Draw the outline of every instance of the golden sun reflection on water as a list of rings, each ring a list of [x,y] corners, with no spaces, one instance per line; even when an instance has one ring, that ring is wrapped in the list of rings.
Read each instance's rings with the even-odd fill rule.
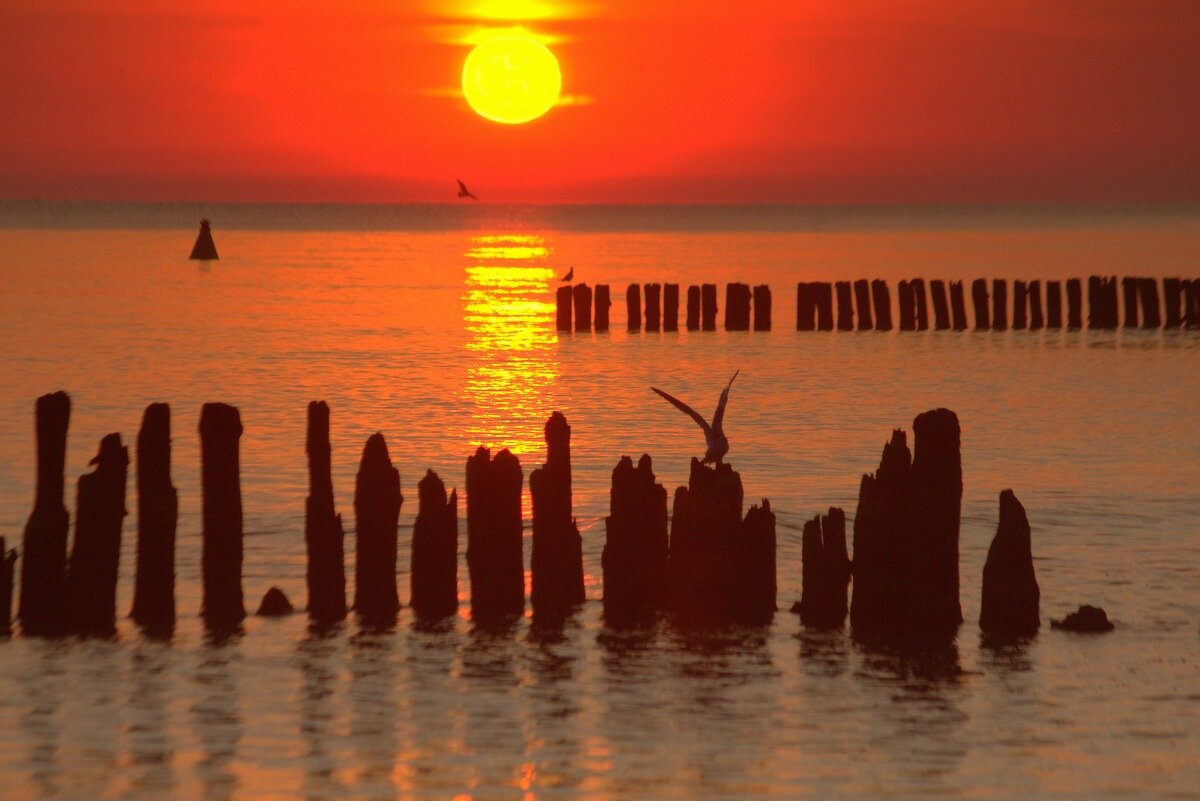
[[[549,287],[556,273],[547,263],[553,251],[538,235],[482,235],[472,237],[464,256],[467,260],[465,290],[463,297],[464,321],[469,337],[465,347],[471,356],[464,397],[471,405],[467,436],[470,444],[509,449],[520,456],[542,452],[544,420],[553,409],[555,385],[559,372],[552,321],[554,308]]]

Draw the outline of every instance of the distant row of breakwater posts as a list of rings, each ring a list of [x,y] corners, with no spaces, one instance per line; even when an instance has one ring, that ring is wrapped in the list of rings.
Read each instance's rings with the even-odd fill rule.
[[[806,626],[841,628],[849,615],[854,633],[920,639],[954,634],[963,620],[959,598],[959,534],[962,492],[959,418],[939,408],[916,417],[912,452],[903,430],[894,430],[875,473],[862,476],[854,529],[854,558],[849,559],[844,511],[834,508],[804,524],[802,544],[803,596],[793,609]],[[743,514],[742,478],[727,462],[708,467],[692,459],[688,486],[676,489],[669,519],[666,488],[656,480],[649,454],[637,461],[623,456],[614,467],[602,558],[605,622],[643,621],[664,611],[689,621],[766,623],[777,609],[775,514],[766,498]],[[68,554],[68,514],[62,498],[70,397],[60,392],[41,397],[36,403],[37,485],[35,504],[23,534],[19,611],[22,633],[33,636],[112,636],[116,630],[116,595],[129,457],[118,433],[102,438],[92,471],[78,478],[74,541]],[[401,606],[397,584],[398,528],[402,497],[400,478],[381,433],[372,434],[363,448],[354,491],[354,593],[348,605],[342,516],[337,512],[331,478],[330,411],[323,401],[308,406],[306,446],[310,479],[305,518],[307,613],[316,624],[336,624],[353,610],[366,627],[393,626]],[[471,615],[478,622],[511,620],[525,613],[521,464],[512,452],[481,447],[466,460],[467,550]],[[211,632],[234,632],[246,616],[242,582],[243,516],[239,471],[240,414],[232,405],[204,404],[199,421],[202,493],[202,616]],[[169,636],[175,627],[175,560],[178,501],[171,477],[170,407],[157,402],[146,408],[136,443],[137,545],[132,618],[150,635]],[[569,424],[557,411],[546,423],[547,461],[528,476],[532,503],[532,610],[535,619],[564,620],[585,601],[581,537],[573,512]],[[999,525],[984,568],[981,628],[991,634],[1025,636],[1039,630],[1039,590],[1033,568],[1029,522],[1014,494],[1006,490],[1000,497]],[[430,470],[418,484],[418,508],[412,535],[410,604],[419,620],[434,620],[458,614],[458,497]],[[16,554],[0,542],[0,629],[10,632]],[[257,613],[271,615],[292,612],[290,601],[272,586]]]
[[[893,324],[891,290],[884,280],[797,283],[797,331],[861,330],[927,331],[931,326],[936,330],[997,330],[1082,329],[1084,325],[1083,280],[1075,279],[1043,281],[1014,280],[1010,305],[1008,281],[977,279],[970,284],[973,325],[968,320],[964,281],[931,280],[917,279],[898,282],[897,326]],[[1109,330],[1120,327],[1150,329],[1200,328],[1200,279],[1163,278],[1160,285],[1156,278],[1091,276],[1087,282],[1087,328]],[[680,284],[631,284],[626,288],[627,325],[628,331],[678,331],[680,326]],[[561,332],[609,331],[611,301],[610,286],[579,284],[559,287],[556,294],[556,327]],[[770,286],[729,283],[725,285],[724,328],[729,331],[770,331],[772,327],[772,299]],[[718,284],[703,284],[686,287],[685,327],[688,331],[717,329]]]

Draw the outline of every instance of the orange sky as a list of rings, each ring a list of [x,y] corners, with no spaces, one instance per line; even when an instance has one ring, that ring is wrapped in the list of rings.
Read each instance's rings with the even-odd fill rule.
[[[956,0],[757,0],[753,2],[426,0],[5,0],[0,8],[0,197],[163,199],[453,201],[453,178],[461,175],[485,200],[556,201],[775,202],[1200,201],[1200,2],[1012,0],[986,4]],[[565,92],[575,100],[524,126],[486,122],[454,95],[471,30],[515,24],[546,37],[562,65]],[[484,16],[498,7],[508,19]]]

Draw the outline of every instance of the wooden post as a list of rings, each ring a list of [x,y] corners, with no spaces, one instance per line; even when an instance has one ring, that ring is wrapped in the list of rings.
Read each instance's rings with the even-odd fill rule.
[[[1159,303],[1157,281],[1153,278],[1140,278],[1138,282],[1138,293],[1141,301],[1143,316],[1143,328],[1150,329],[1156,329],[1162,327],[1162,321]]]
[[[708,331],[715,331],[718,311],[717,302],[717,286],[714,284],[703,284],[701,287],[701,297],[702,329]]]
[[[1177,278],[1164,278],[1163,284],[1165,315],[1165,328],[1177,328],[1182,325],[1183,319],[1181,312],[1183,307],[1184,293],[1183,282]]]
[[[605,519],[606,538],[602,556],[604,591],[603,603],[606,618],[645,618],[666,605],[669,543],[666,489],[655,480],[650,455],[643,455],[635,469],[629,456],[622,457],[613,472],[610,496],[610,514]]]
[[[447,500],[444,482],[430,469],[418,484],[419,507],[412,534],[410,578],[411,598],[410,604],[415,614],[421,619],[437,619],[456,615],[459,606],[457,593],[458,539],[457,494],[452,490]]]
[[[1026,282],[1018,279],[1014,281],[1013,316],[1012,328],[1015,330],[1023,330],[1028,327],[1027,316],[1027,312],[1029,297],[1029,288]]]
[[[1078,329],[1082,328],[1082,286],[1081,279],[1067,279],[1066,285],[1068,301],[1068,327],[1072,329]]]
[[[871,288],[876,330],[892,330],[892,321],[890,295],[889,289],[885,281],[878,279],[871,281]]]
[[[242,584],[243,543],[243,515],[240,481],[239,439],[243,431],[239,412],[235,407],[220,403],[207,403],[202,408],[199,426],[201,444],[203,617],[210,628],[221,630],[236,627],[245,617]]]
[[[1200,278],[1194,278],[1184,282],[1185,298],[1185,307],[1184,322],[1189,328],[1200,327]]]
[[[641,287],[637,284],[632,284],[627,287],[626,295],[627,305],[627,330],[632,332],[641,331]]]
[[[833,293],[832,284],[828,282],[819,282],[812,285],[817,311],[817,329],[823,331],[830,331],[834,329],[833,306]]]
[[[847,281],[840,281],[835,283],[835,290],[837,302],[837,329],[845,331],[853,330],[854,325],[853,320],[852,292],[851,283]]]
[[[651,283],[644,286],[645,306],[645,331],[661,331],[661,284]]]
[[[592,328],[592,320],[591,316],[593,301],[593,291],[586,283],[575,284],[573,291],[574,315],[575,332],[590,332]]]
[[[972,283],[972,291],[975,319],[975,331],[990,330],[989,297],[985,279],[975,279]]]
[[[814,295],[811,284],[807,282],[797,282],[797,331],[812,331],[816,329],[816,309]]]
[[[963,283],[960,279],[959,281],[951,281],[949,286],[952,317],[952,323],[954,331],[964,331],[968,328]]]
[[[611,306],[610,289],[608,285],[598,284],[595,289],[594,300],[595,308],[594,327],[597,332],[607,332],[609,329],[609,311]]]
[[[983,572],[983,582],[980,627],[984,633],[1006,637],[1025,637],[1034,635],[1040,627],[1040,592],[1035,574],[1031,550],[1031,529],[1024,509],[1011,490],[1004,490],[1000,496],[999,525],[990,546]]]
[[[153,403],[145,409],[137,441],[137,479],[138,529],[135,592],[130,617],[150,634],[163,636],[173,632],[176,618],[175,591],[175,557],[178,504],[177,492],[171,480],[171,450],[170,409],[166,403]]]
[[[1088,322],[1089,328],[1102,329],[1115,329],[1118,323],[1117,314],[1117,284],[1116,277],[1103,278],[1098,276],[1090,276],[1088,286],[1089,317]]]
[[[15,572],[15,563],[17,559],[17,553],[15,549],[7,549],[5,537],[0,537],[0,638],[9,636],[11,632],[12,620],[12,606]]]
[[[820,628],[842,628],[848,612],[847,592],[851,576],[851,564],[847,550],[844,512],[838,508],[831,507],[827,515],[815,517],[804,524],[802,539],[802,596],[798,606],[802,623],[806,626]]]
[[[109,637],[116,633],[116,592],[123,520],[126,514],[125,501],[129,458],[119,434],[105,435],[100,444],[98,454],[89,464],[96,465],[95,471],[82,475],[78,481],[75,536],[68,567],[66,583],[69,629],[82,636]]]
[[[753,295],[753,331],[770,331],[772,327],[772,298],[769,285],[754,286]]]
[[[518,459],[506,449],[497,453],[493,460],[489,450],[481,446],[466,462],[468,536],[467,559],[470,580],[472,616],[479,621],[522,615],[525,597],[521,503],[523,475]]]
[[[1047,328],[1061,329],[1063,324],[1062,305],[1062,286],[1060,281],[1048,281],[1046,287],[1046,304],[1047,308],[1046,319]]]
[[[309,491],[305,506],[305,535],[307,559],[306,582],[308,596],[307,613],[314,622],[326,624],[342,620],[347,615],[345,584],[344,551],[344,530],[341,516],[336,512],[331,473],[330,410],[324,401],[308,403],[307,410],[306,452],[308,461]]]
[[[1131,277],[1122,277],[1122,286],[1124,305],[1124,328],[1139,328],[1137,295],[1139,279]]]
[[[992,286],[992,298],[993,302],[992,317],[992,329],[1000,331],[1005,330],[1008,326],[1007,297],[1007,282],[1003,279],[993,279]]]
[[[569,332],[572,328],[572,287],[568,285],[559,286],[556,292],[556,329],[561,332]]]
[[[903,331],[910,331],[915,329],[915,300],[912,282],[905,280],[901,280],[898,287],[899,309],[899,329]]]
[[[36,406],[37,478],[34,508],[24,530],[22,551],[19,611],[23,633],[36,636],[62,634],[66,629],[65,588],[69,518],[63,500],[65,477],[66,440],[70,414],[70,399],[64,391],[38,397]]]
[[[1030,327],[1033,330],[1041,330],[1044,326],[1044,321],[1041,294],[1041,284],[1040,280],[1032,280],[1029,285]]]
[[[915,317],[917,330],[928,330],[929,326],[928,317],[928,307],[924,279],[917,278],[912,280],[911,283],[915,301]]]
[[[950,319],[949,305],[947,300],[946,287],[945,281],[935,279],[930,281],[930,293],[932,297],[936,330],[949,330],[951,326]]]
[[[356,480],[354,502],[356,518],[356,553],[354,610],[364,625],[373,628],[393,626],[400,606],[396,578],[398,523],[401,506],[403,502],[399,471],[393,466],[383,434],[377,432],[369,437],[364,447]]]
[[[531,603],[535,615],[561,618],[585,601],[582,559],[582,540],[572,512],[572,489],[570,451],[570,427],[565,417],[556,410],[547,421],[544,431],[547,444],[547,458],[542,467],[533,471],[530,476],[530,490],[533,511],[531,571],[532,576]]]
[[[725,314],[725,331],[748,331],[750,327],[750,316],[751,294],[750,287],[743,283],[728,283],[726,287]]]
[[[870,283],[864,278],[853,282],[855,305],[858,319],[857,328],[861,331],[873,329],[873,317],[871,307]]]
[[[674,283],[665,283],[663,287],[663,316],[662,323],[664,332],[678,332],[679,312],[679,285]]]
[[[699,286],[691,285],[687,290],[686,326],[688,331],[695,331],[700,329],[700,319],[701,291]]]

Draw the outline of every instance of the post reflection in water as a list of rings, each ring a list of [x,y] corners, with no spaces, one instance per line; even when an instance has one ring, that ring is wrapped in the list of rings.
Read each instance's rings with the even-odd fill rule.
[[[549,287],[556,274],[548,263],[553,251],[539,235],[498,234],[473,236],[464,255],[467,260],[465,293],[463,297],[465,327],[470,337],[465,346],[470,355],[464,398],[470,405],[470,421],[465,436],[470,444],[509,449],[519,456],[543,451],[543,426],[554,405],[554,385],[558,377],[556,334],[548,322],[554,316]]]

